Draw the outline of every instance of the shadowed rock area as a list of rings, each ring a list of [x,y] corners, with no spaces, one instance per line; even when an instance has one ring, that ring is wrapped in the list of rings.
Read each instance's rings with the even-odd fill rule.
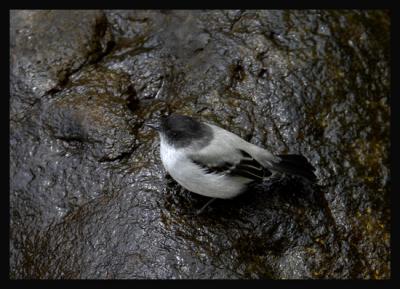
[[[282,279],[335,278],[390,279],[390,171],[389,167],[390,129],[390,17],[388,11],[317,11],[260,11],[256,10],[202,11],[117,11],[10,11],[10,278],[101,278],[117,278]],[[302,153],[316,168],[319,185],[306,186],[297,179],[288,177],[273,183],[267,182],[232,200],[216,200],[199,217],[192,214],[209,199],[185,191],[165,173],[160,160],[158,135],[143,125],[147,121],[172,112],[192,115],[230,130],[250,142],[276,153]]]

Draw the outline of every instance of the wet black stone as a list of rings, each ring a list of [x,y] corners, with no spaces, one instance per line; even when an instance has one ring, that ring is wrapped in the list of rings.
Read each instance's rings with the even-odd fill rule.
[[[308,11],[244,11],[240,10],[220,11],[15,11],[11,11],[10,127],[10,278],[270,278],[274,279],[341,278],[390,279],[390,211],[389,128],[390,102],[389,35],[390,18],[387,11]],[[144,122],[172,112],[191,115],[221,126],[274,153],[302,153],[315,166],[319,184],[310,188],[294,177],[263,184],[232,200],[217,200],[198,216],[193,215],[208,199],[183,190],[176,182],[166,176],[159,157],[157,134],[143,126]]]

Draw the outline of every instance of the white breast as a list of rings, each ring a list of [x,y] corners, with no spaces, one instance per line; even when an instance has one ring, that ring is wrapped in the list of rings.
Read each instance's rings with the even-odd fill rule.
[[[215,198],[232,198],[244,191],[246,183],[249,183],[249,179],[238,177],[233,177],[217,174],[205,174],[204,170],[195,164],[190,159],[186,158],[185,149],[176,149],[171,146],[161,137],[160,152],[162,162],[165,168],[174,179],[183,187],[192,192],[202,195]]]

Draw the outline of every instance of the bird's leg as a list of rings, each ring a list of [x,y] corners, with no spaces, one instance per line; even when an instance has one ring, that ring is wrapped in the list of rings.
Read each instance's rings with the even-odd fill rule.
[[[217,199],[218,198],[213,198],[209,200],[201,209],[197,210],[195,215],[198,215],[202,213],[207,206]]]
[[[277,182],[279,182],[283,180],[285,176],[283,173],[274,173],[270,178],[269,180],[274,183]]]

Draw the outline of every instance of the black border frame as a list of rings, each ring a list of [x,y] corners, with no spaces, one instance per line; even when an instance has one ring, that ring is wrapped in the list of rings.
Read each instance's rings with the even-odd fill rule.
[[[73,286],[81,286],[88,288],[122,287],[131,288],[141,287],[186,288],[190,286],[209,287],[217,287],[242,286],[252,288],[269,286],[285,288],[319,288],[327,286],[335,288],[339,287],[354,288],[360,287],[365,288],[394,287],[399,278],[398,273],[399,257],[396,248],[398,241],[398,211],[395,205],[399,204],[398,197],[400,190],[398,173],[399,169],[399,154],[398,149],[400,145],[398,141],[399,129],[399,116],[396,110],[399,100],[396,96],[400,95],[395,78],[398,74],[397,57],[398,46],[397,39],[399,24],[396,17],[398,13],[395,8],[395,1],[382,0],[378,1],[365,0],[329,1],[311,1],[287,0],[268,2],[248,0],[241,3],[225,2],[200,2],[156,1],[152,0],[140,1],[110,1],[106,2],[90,1],[77,1],[59,2],[45,0],[41,1],[14,1],[8,4],[7,15],[1,18],[9,25],[2,25],[10,31],[10,10],[17,9],[201,9],[327,9],[384,9],[390,11],[391,21],[391,95],[390,99],[391,113],[391,144],[390,148],[391,172],[391,278],[387,280],[258,280],[58,280],[10,280],[9,275],[9,181],[9,131],[10,127],[5,125],[7,117],[9,124],[9,97],[3,96],[2,100],[6,100],[7,104],[0,106],[6,111],[0,115],[4,118],[1,122],[7,132],[7,140],[1,142],[7,155],[8,162],[1,162],[5,167],[8,163],[8,168],[5,168],[8,193],[3,192],[2,228],[7,228],[7,234],[4,234],[6,244],[3,248],[8,251],[2,259],[5,263],[2,271],[3,280],[7,281],[7,287],[35,287],[40,288],[48,286],[52,288],[69,288]],[[7,53],[3,54],[6,58],[2,65],[3,69],[8,69],[2,79],[7,81],[10,93],[9,60],[9,35]]]

